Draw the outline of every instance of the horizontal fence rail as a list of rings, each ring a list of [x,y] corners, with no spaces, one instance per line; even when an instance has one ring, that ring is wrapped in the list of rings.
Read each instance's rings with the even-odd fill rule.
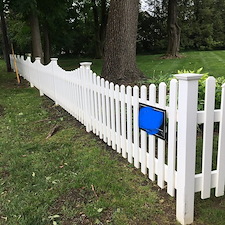
[[[193,223],[194,207],[194,192],[201,192],[201,198],[209,198],[212,188],[216,188],[215,195],[220,196],[224,195],[225,177],[225,100],[224,84],[222,88],[221,109],[215,110],[215,78],[209,77],[206,82],[205,103],[204,111],[197,111],[198,80],[202,75],[190,74],[179,74],[171,81],[168,88],[165,83],[160,83],[158,89],[153,83],[148,86],[135,87],[114,84],[98,76],[90,69],[91,63],[82,62],[78,69],[71,71],[66,71],[59,67],[56,58],[52,58],[48,65],[42,65],[38,57],[32,63],[30,57],[16,56],[15,59],[17,63],[19,74],[29,81],[32,87],[39,89],[41,96],[46,95],[86,126],[86,132],[92,132],[124,157],[144,174],[148,174],[149,179],[157,182],[158,187],[167,189],[168,194],[177,198],[177,220],[183,224]],[[139,111],[140,103],[166,110],[166,122],[167,138],[164,140],[152,135],[148,135],[145,131],[139,129]],[[196,171],[196,143],[198,139],[197,124],[203,124],[202,128],[201,171]],[[219,123],[218,148],[213,149],[215,122]],[[216,167],[212,164],[215,150],[217,154]],[[11,64],[14,69],[13,57],[11,55]]]

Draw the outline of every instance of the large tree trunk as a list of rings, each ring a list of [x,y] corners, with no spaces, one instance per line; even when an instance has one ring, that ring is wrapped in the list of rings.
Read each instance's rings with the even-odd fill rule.
[[[167,53],[167,57],[179,57],[180,38],[181,29],[178,24],[177,19],[177,0],[169,0],[168,7],[168,44]]]
[[[4,57],[6,64],[7,72],[10,72],[11,71],[10,56],[9,58],[10,52],[10,48],[8,39],[7,30],[5,19],[4,12],[2,11],[0,12],[1,22],[1,27],[3,43],[3,51]]]
[[[39,24],[38,16],[33,12],[31,12],[30,21],[31,27],[32,45],[32,54],[33,60],[36,57],[41,57],[41,61],[43,64],[43,53],[41,39]]]
[[[142,75],[136,64],[136,42],[137,30],[138,18],[139,0],[111,0],[108,19],[104,52],[104,59],[103,63],[102,76],[108,80],[119,84],[126,83],[130,83],[135,81],[139,79]]]

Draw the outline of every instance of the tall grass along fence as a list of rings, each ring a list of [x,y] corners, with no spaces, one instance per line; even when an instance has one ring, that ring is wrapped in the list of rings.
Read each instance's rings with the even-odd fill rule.
[[[32,87],[39,89],[41,96],[46,95],[67,111],[83,124],[85,125],[87,132],[92,132],[119,153],[137,168],[140,168],[143,174],[147,174],[150,180],[155,181],[160,188],[166,188],[169,195],[176,196],[176,212],[177,220],[182,224],[191,224],[194,219],[194,200],[195,192],[201,192],[201,199],[210,198],[212,188],[215,188],[215,193],[217,197],[224,195],[225,177],[225,85],[222,86],[221,109],[215,110],[214,104],[215,100],[215,78],[209,77],[206,81],[205,100],[204,111],[197,111],[198,93],[198,81],[202,76],[198,74],[183,74],[175,75],[176,79],[172,79],[168,89],[165,83],[161,83],[157,89],[153,83],[149,87],[143,86],[139,87],[121,86],[110,83],[92,72],[90,68],[91,63],[81,63],[78,69],[71,71],[66,71],[59,67],[56,58],[52,58],[48,65],[42,65],[39,57],[32,63],[30,57],[16,56],[19,74],[29,81]],[[166,111],[167,141],[153,135],[149,135],[139,128],[139,104],[144,104],[156,107]],[[202,149],[200,149],[201,171],[197,173],[196,166],[196,144],[198,137],[197,124],[202,124]],[[219,123],[219,131],[216,148],[213,150],[214,136],[214,126]],[[216,159],[213,167],[212,158],[216,153]],[[14,68],[13,58],[11,55],[11,64]]]

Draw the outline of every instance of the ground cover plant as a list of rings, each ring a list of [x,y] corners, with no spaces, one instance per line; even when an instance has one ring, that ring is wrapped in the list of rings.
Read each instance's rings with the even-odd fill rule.
[[[160,190],[155,183],[150,182],[146,177],[92,134],[86,132],[84,127],[59,107],[55,107],[53,102],[45,97],[40,97],[38,91],[34,88],[30,88],[26,81],[22,80],[22,85],[18,86],[13,73],[7,74],[3,72],[3,63],[1,60],[0,69],[0,194],[0,225],[11,225],[18,224],[22,225],[75,224],[113,224],[117,225],[128,224],[135,225],[160,224],[178,224],[175,220],[175,199],[168,196],[164,190]],[[195,223],[200,225],[219,224],[224,224],[225,218],[225,198],[212,198],[204,201],[200,200],[199,194],[196,194]]]

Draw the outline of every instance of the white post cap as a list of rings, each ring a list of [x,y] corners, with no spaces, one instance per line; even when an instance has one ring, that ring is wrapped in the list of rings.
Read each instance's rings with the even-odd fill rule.
[[[51,61],[58,61],[58,58],[51,58]]]
[[[86,68],[90,69],[90,68],[92,64],[92,62],[83,62],[79,64],[81,65],[79,66],[82,66]]]
[[[174,76],[179,80],[187,80],[185,81],[193,80],[197,80],[202,79],[200,78],[204,75],[202,74],[189,73],[185,73],[183,74],[175,74]]]

